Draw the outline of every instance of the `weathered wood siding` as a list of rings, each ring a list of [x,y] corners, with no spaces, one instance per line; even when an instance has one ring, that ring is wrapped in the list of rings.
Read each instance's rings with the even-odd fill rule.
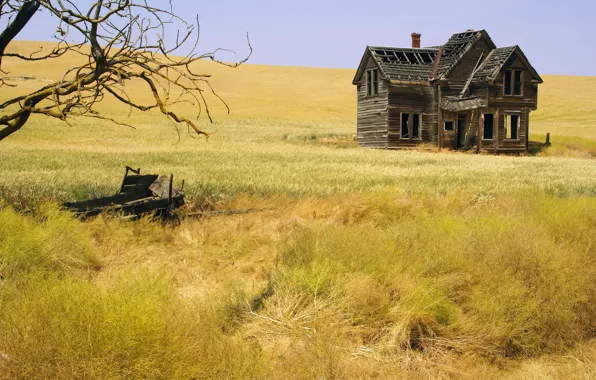
[[[498,124],[498,139],[491,147],[486,146],[486,149],[492,149],[498,153],[517,153],[526,151],[527,147],[529,118],[530,111],[537,109],[538,85],[532,82],[531,74],[520,60],[514,57],[506,64],[501,72],[494,82],[488,84],[487,89],[487,99],[488,109],[484,112],[499,113]],[[523,74],[522,95],[504,95],[504,70],[522,70]],[[505,115],[509,113],[514,114],[519,114],[518,135],[519,139],[513,140],[506,140]]]
[[[443,134],[442,139],[442,147],[449,149],[456,149],[456,145],[457,143],[456,139],[457,117],[457,113],[442,111],[442,118],[443,122],[441,128]],[[445,121],[451,121],[455,124],[453,130],[445,130]]]
[[[514,59],[506,65],[494,82],[489,84],[489,88],[488,99],[490,107],[495,107],[508,108],[520,110],[526,108],[533,110],[537,109],[538,86],[536,83],[532,83],[532,77],[525,67],[519,59]],[[523,90],[522,95],[517,96],[513,95],[504,95],[504,70],[523,70]]]
[[[491,51],[491,47],[487,41],[483,38],[476,42],[469,51],[453,68],[447,75],[448,84],[442,91],[444,96],[452,96],[459,95],[463,89],[469,77],[476,66],[481,55],[485,59]]]
[[[379,95],[367,96],[366,85],[366,70],[357,87],[357,142],[362,146],[374,148],[387,148],[388,132],[388,85],[386,81],[382,79],[379,71]],[[367,69],[377,67],[373,60],[371,58],[367,64]]]
[[[366,70],[357,85],[358,102],[357,139],[360,145],[368,147],[396,149],[411,147],[423,142],[436,143],[442,139],[442,146],[449,149],[474,149],[485,150],[497,153],[517,153],[527,151],[529,118],[530,111],[537,109],[538,84],[532,82],[532,76],[522,60],[515,56],[510,59],[494,82],[486,83],[471,83],[466,94],[479,97],[486,108],[467,111],[459,114],[438,110],[439,94],[443,97],[460,95],[478,62],[480,57],[487,58],[493,46],[489,40],[483,38],[475,43],[471,48],[446,76],[446,80],[441,80],[441,87],[439,91],[437,84],[427,83],[388,82],[379,76],[379,95],[366,96]],[[519,96],[504,96],[504,70],[523,70],[523,94]],[[410,135],[406,138],[402,138],[401,117],[403,113],[420,114],[420,138],[415,139]],[[519,114],[518,131],[518,140],[506,139],[505,114]],[[495,114],[493,139],[484,140],[484,126],[481,117],[483,113]],[[458,145],[458,119],[459,115],[466,115],[466,122],[461,127],[462,143]],[[444,130],[444,120],[453,120],[454,127],[452,131]],[[365,68],[377,68],[375,62],[369,58]]]
[[[443,126],[442,130],[443,136],[443,147],[449,149],[467,149],[476,148],[478,138],[479,118],[480,120],[481,111],[478,109],[459,113],[443,111]],[[458,147],[458,120],[460,116],[465,116],[466,120],[462,126],[463,142],[462,146]],[[444,121],[452,121],[454,126],[453,130],[444,130]]]
[[[428,84],[398,84],[390,83],[389,88],[388,131],[388,148],[393,149],[412,147],[422,142],[433,142],[436,138],[437,112],[434,90],[436,89]],[[407,138],[402,138],[401,123],[401,113],[421,114],[420,129],[420,139],[414,139],[411,135]]]
[[[481,113],[494,115],[493,135],[493,139],[489,140],[483,139],[484,134],[483,125],[479,119],[478,126],[480,129],[481,143],[480,150],[489,151],[495,153],[521,153],[527,151],[527,134],[529,122],[529,118],[530,110],[524,109],[518,113],[507,112],[503,109],[493,108],[484,108]],[[514,114],[519,115],[518,128],[518,139],[512,140],[506,138],[505,120],[506,114]]]

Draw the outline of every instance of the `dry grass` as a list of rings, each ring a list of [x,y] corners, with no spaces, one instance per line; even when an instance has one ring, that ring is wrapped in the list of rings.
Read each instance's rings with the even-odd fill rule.
[[[397,372],[404,378],[449,378],[465,376],[489,378],[587,378],[594,374],[596,272],[591,264],[594,253],[596,203],[593,198],[560,199],[541,194],[475,199],[456,196],[442,199],[402,197],[390,192],[295,200],[238,198],[227,207],[267,207],[273,210],[254,214],[185,221],[177,228],[166,228],[146,220],[132,223],[100,218],[84,225],[52,210],[23,217],[7,209],[0,212],[0,220],[15,225],[46,219],[39,229],[68,230],[68,240],[45,239],[34,229],[21,231],[17,242],[0,251],[5,262],[12,261],[10,255],[38,245],[49,263],[93,254],[92,266],[85,262],[67,267],[38,264],[38,258],[2,274],[0,325],[4,334],[0,342],[0,367],[8,377],[121,376],[171,378],[201,377],[258,378],[395,378]],[[14,231],[1,229],[0,241],[10,241]]]
[[[550,131],[553,147],[537,157],[511,157],[425,151],[391,152],[362,149],[353,144],[355,109],[352,70],[314,69],[247,65],[233,71],[206,63],[202,68],[214,75],[214,85],[232,106],[232,116],[218,116],[210,142],[197,141],[182,133],[179,143],[176,129],[155,114],[132,113],[135,130],[81,120],[68,127],[40,117],[0,145],[0,195],[7,203],[19,205],[19,214],[5,204],[0,210],[0,377],[13,378],[318,378],[380,378],[586,379],[595,377],[596,275],[593,266],[596,216],[595,112],[592,79],[546,76],[532,128],[537,140]],[[43,202],[79,198],[115,192],[126,164],[186,179],[190,201],[215,203],[219,208],[263,208],[267,211],[245,215],[185,220],[175,229],[145,220],[132,223],[101,217],[82,224]],[[32,79],[16,79],[32,89],[60,74],[67,62],[50,63]],[[32,67],[5,61],[13,76],[31,75]],[[108,102],[101,107],[113,116],[127,117],[127,110]],[[15,48],[30,51],[31,43],[19,43]],[[13,95],[12,89],[3,89],[1,97]]]

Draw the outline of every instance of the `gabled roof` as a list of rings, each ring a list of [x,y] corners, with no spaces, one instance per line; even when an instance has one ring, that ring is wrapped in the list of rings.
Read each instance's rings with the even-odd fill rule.
[[[451,37],[443,47],[443,53],[439,65],[437,76],[437,78],[442,75],[447,77],[449,73],[472,47],[477,42],[482,39],[486,41],[491,49],[495,49],[496,47],[489,35],[484,29],[479,31],[469,31],[452,35]]]
[[[542,79],[536,71],[531,65],[522,51],[518,46],[510,46],[512,47],[507,47],[495,49],[490,53],[477,70],[473,78],[473,82],[490,81],[494,81],[511,57],[516,56],[520,58],[520,59],[528,69],[533,78],[540,83],[543,83]]]
[[[433,70],[433,64],[438,53],[436,49],[395,48],[382,47],[368,47],[370,54],[379,66],[383,74],[387,79],[392,80],[427,81]]]
[[[401,48],[368,46],[362,59],[353,82],[355,85],[362,75],[369,57],[373,58],[385,79],[401,81],[427,81],[432,79],[434,66],[441,48],[442,50],[437,72],[435,77],[446,76],[478,40],[485,39],[492,49],[496,47],[485,30],[454,33],[443,47],[422,48]]]

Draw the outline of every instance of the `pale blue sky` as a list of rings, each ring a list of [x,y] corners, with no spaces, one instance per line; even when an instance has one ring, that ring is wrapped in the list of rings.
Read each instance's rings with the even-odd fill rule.
[[[239,56],[246,52],[245,33],[249,32],[254,51],[250,63],[319,67],[356,68],[366,45],[408,47],[411,43],[410,32],[422,33],[422,46],[438,45],[445,42],[451,34],[469,29],[486,29],[497,46],[519,45],[539,72],[545,74],[596,75],[596,0],[499,0],[493,1],[475,0],[430,0],[422,1],[372,0],[368,1],[342,0],[303,0],[299,1],[255,0],[251,1],[221,0],[209,1],[173,0],[175,11],[191,19],[198,13],[201,24],[201,51],[222,47],[237,50]],[[27,28],[20,39],[42,39],[41,28],[47,25],[47,16],[37,15],[37,28]],[[165,0],[148,1],[154,5],[165,4]],[[221,55],[226,60],[230,55]],[[80,0],[76,4],[88,1]]]

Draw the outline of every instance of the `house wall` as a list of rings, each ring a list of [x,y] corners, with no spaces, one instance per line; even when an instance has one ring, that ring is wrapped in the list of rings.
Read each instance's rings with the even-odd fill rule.
[[[486,58],[493,48],[484,38],[475,43],[470,50],[453,68],[447,75],[448,81],[441,86],[441,97],[460,95],[465,85],[476,66],[480,57]],[[458,115],[455,113],[443,112],[443,118],[440,128],[443,140],[443,147],[450,149],[457,149],[457,123]],[[464,147],[475,149],[476,145],[480,111],[476,110],[463,113],[467,115],[467,120],[463,131],[465,138]],[[469,94],[478,96],[486,101],[488,98],[488,88],[474,87],[471,85]],[[449,131],[444,130],[444,120],[452,120],[454,123],[454,131]]]
[[[422,142],[429,142],[436,141],[437,109],[434,93],[435,91],[434,87],[426,83],[398,84],[391,83],[389,87],[388,110],[388,148],[393,149],[412,147]],[[401,138],[401,113],[414,113],[421,114],[420,139],[406,138]]]
[[[366,77],[362,76],[357,84],[357,142],[364,147],[397,149],[411,147],[422,142],[437,143],[441,136],[445,148],[457,149],[457,113],[438,112],[438,88],[434,85],[426,83],[390,83],[379,77],[379,95],[366,97]],[[519,69],[524,71],[523,82],[523,96],[505,96],[503,92],[504,86],[502,72],[494,83],[470,83],[469,94],[480,97],[489,108],[466,112],[467,118],[463,133],[465,137],[464,147],[497,152],[524,152],[527,148],[529,117],[531,110],[537,109],[537,97],[538,89],[524,63],[515,56],[503,69]],[[481,56],[488,57],[492,47],[486,39],[480,39],[447,75],[447,80],[441,82],[441,97],[459,95]],[[417,113],[421,115],[421,139],[401,138],[401,113]],[[505,115],[514,112],[520,116],[518,130],[519,140],[506,140]],[[491,140],[483,140],[483,124],[480,113],[495,113],[495,137]],[[454,124],[454,131],[444,131],[444,120],[452,120]],[[370,57],[364,66],[368,68],[377,68],[376,64]],[[476,146],[479,132],[481,137],[480,147]]]
[[[379,70],[379,95],[367,96],[365,71],[363,76],[357,86],[357,141],[361,146],[375,148],[387,148],[387,135],[388,129],[387,125],[388,115],[388,85],[386,81],[382,79]],[[369,58],[366,69],[377,67],[373,60]]]
[[[515,59],[504,66],[503,70],[495,80],[494,83],[490,83],[488,96],[489,106],[505,108],[509,107],[513,109],[520,109],[527,108],[531,110],[536,110],[537,108],[538,85],[536,83],[532,83],[532,78],[530,73],[519,59]],[[521,70],[524,72],[523,77],[523,89],[522,96],[504,96],[504,70],[513,70],[511,69]]]
[[[463,132],[464,136],[463,141],[463,146],[458,149],[462,149],[468,148],[469,149],[476,148],[477,136],[481,111],[477,109],[459,113],[443,111],[442,114],[443,124],[442,128],[443,138],[443,147],[449,149],[457,149],[458,123],[458,119],[460,115],[466,115],[466,121],[463,127]],[[454,124],[454,128],[452,131],[444,130],[444,121],[452,121]]]
[[[537,108],[538,85],[532,82],[532,78],[530,73],[522,62],[518,58],[514,58],[504,66],[503,70],[493,83],[489,83],[487,87],[487,94],[488,108],[486,112],[498,113],[498,140],[493,143],[489,149],[499,152],[505,153],[509,152],[513,153],[526,151],[527,147],[529,119],[530,111]],[[513,69],[523,70],[523,91],[521,96],[508,96],[504,95],[504,70],[510,70]],[[520,115],[518,132],[519,136],[518,140],[506,140],[505,115],[509,113]]]
[[[442,90],[443,96],[454,96],[460,94],[474,69],[481,55],[482,55],[484,60],[492,50],[488,42],[483,38],[475,43],[470,50],[453,68],[447,75],[448,83]]]

